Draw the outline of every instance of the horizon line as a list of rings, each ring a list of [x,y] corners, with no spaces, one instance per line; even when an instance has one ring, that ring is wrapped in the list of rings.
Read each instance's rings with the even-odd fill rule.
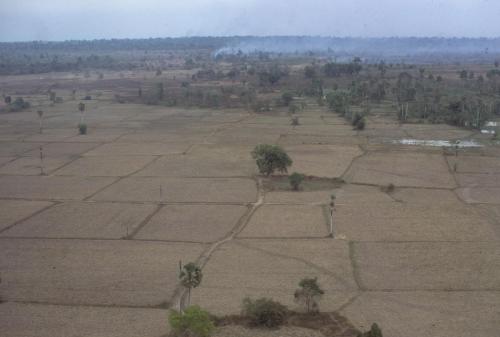
[[[179,35],[177,36],[147,37],[114,37],[98,38],[76,39],[52,40],[24,40],[4,41],[0,40],[0,43],[4,44],[27,43],[54,43],[77,42],[113,41],[122,40],[150,40],[173,39],[210,38],[218,39],[227,38],[303,38],[348,39],[370,39],[374,40],[381,39],[440,39],[455,40],[459,39],[478,40],[495,40],[500,39],[500,36],[489,37],[485,36],[478,36],[474,37],[468,36],[416,36],[351,36],[329,35]]]

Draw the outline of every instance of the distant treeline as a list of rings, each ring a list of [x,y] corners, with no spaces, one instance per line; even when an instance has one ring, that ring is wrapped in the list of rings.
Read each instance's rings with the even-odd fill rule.
[[[18,52],[27,51],[69,51],[78,52],[124,50],[139,50],[212,49],[219,52],[234,53],[238,52],[249,53],[257,51],[277,53],[314,52],[322,51],[366,53],[385,55],[397,55],[402,56],[430,52],[451,53],[500,53],[500,38],[464,38],[414,37],[400,38],[396,37],[382,38],[319,37],[297,36],[256,37],[252,36],[235,36],[231,37],[190,37],[168,38],[128,39],[73,40],[58,42],[35,41],[29,42],[9,42],[0,43],[0,53],[12,51]]]
[[[0,74],[19,74],[40,73],[54,71],[82,71],[92,69],[109,69],[116,70],[142,68],[149,68],[153,64],[179,66],[179,59],[187,56],[203,62],[212,62],[222,60],[228,60],[232,62],[245,61],[252,58],[268,59],[302,55],[309,57],[325,57],[333,61],[344,62],[357,56],[365,63],[377,63],[383,60],[396,63],[401,62],[425,64],[426,63],[489,63],[500,58],[500,38],[351,38],[295,36],[277,37],[247,37],[202,37],[90,40],[55,42],[34,41],[26,42],[0,43]]]

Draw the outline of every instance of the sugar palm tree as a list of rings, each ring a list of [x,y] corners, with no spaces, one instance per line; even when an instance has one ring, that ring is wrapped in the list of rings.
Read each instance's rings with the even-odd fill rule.
[[[37,112],[39,119],[39,133],[42,134],[43,130],[43,112],[44,114],[43,110],[37,110]]]
[[[196,264],[191,262],[187,264],[182,267],[180,265],[180,269],[179,278],[181,283],[188,291],[188,297],[187,306],[191,305],[190,304],[191,294],[191,289],[199,286],[202,280],[202,273],[201,268],[196,265]]]
[[[83,124],[84,120],[84,118],[85,104],[82,102],[80,102],[78,106],[78,108],[81,114],[80,124]]]

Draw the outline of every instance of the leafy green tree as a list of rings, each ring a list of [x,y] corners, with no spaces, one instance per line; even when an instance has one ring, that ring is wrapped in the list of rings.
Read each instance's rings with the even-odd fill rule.
[[[292,165],[292,160],[288,155],[280,146],[274,145],[264,144],[260,144],[255,147],[251,154],[254,159],[255,159],[260,173],[268,176],[272,174],[276,171],[283,173],[287,172],[288,167]]]
[[[294,297],[296,301],[304,305],[308,313],[309,312],[315,312],[319,311],[318,301],[324,293],[324,291],[320,287],[317,281],[317,278],[303,278],[299,283],[299,289],[295,291]]]
[[[300,186],[302,182],[305,178],[305,176],[306,175],[295,172],[288,177],[290,185],[291,185],[292,189],[296,191],[299,190]]]
[[[191,262],[183,266],[180,271],[179,278],[182,284],[188,291],[188,298],[187,305],[190,306],[191,294],[191,289],[198,287],[201,283],[203,275],[202,274],[201,268],[196,265],[196,264]]]
[[[182,313],[171,310],[169,316],[169,322],[172,329],[176,336],[205,337],[210,336],[216,328],[210,318],[210,314],[197,306],[190,306]]]

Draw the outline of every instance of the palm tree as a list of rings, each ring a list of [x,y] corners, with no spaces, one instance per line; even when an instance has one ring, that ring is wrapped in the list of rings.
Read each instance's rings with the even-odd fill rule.
[[[330,205],[329,203],[330,209],[330,232],[329,236],[333,238],[334,236],[333,219],[333,215],[335,208],[335,202],[336,196],[333,194],[331,194],[330,199]]]
[[[78,108],[81,114],[81,117],[80,124],[83,124],[84,120],[84,118],[85,104],[82,102],[80,102],[78,106]]]
[[[196,264],[191,262],[187,264],[182,267],[180,265],[180,271],[179,278],[182,284],[188,291],[188,297],[187,306],[191,305],[190,304],[191,294],[191,289],[199,286],[202,280],[202,273],[201,268],[196,265]],[[182,310],[182,305],[181,308]]]
[[[43,110],[37,110],[37,112],[39,119],[39,133],[42,134],[43,126],[43,112],[44,114]]]

